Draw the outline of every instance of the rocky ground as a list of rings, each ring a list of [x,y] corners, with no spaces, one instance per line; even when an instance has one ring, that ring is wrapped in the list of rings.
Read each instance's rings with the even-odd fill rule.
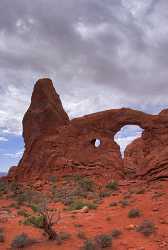
[[[131,250],[151,250],[168,249],[168,191],[167,181],[150,184],[142,182],[113,181],[102,187],[97,185],[87,178],[76,176],[73,181],[66,179],[63,183],[59,183],[53,178],[47,183],[43,184],[39,182],[34,189],[32,186],[24,187],[15,183],[9,184],[0,180],[0,191],[1,195],[0,202],[0,250],[11,249],[50,250],[54,249],[67,250],[91,250],[98,249]],[[53,229],[57,232],[59,236],[57,240],[48,240],[48,236],[44,231],[39,211],[42,201],[47,202],[47,208],[53,215],[53,217],[57,217],[59,212],[60,216],[59,220],[53,225]]]

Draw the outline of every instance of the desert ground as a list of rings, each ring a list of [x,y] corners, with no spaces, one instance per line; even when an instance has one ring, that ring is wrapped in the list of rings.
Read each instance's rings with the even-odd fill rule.
[[[7,184],[1,180],[0,219],[0,250],[11,249],[20,249],[24,248],[28,249],[46,250],[59,249],[57,250],[100,249],[131,250],[151,250],[168,249],[168,213],[167,208],[168,204],[167,193],[167,182],[150,183],[131,181],[122,181],[118,182],[114,180],[105,186],[98,186],[91,180],[85,177],[74,176],[59,183],[54,178],[44,184],[39,181],[35,188],[30,186],[24,187],[15,183]],[[58,235],[57,240],[50,240],[43,227],[42,221],[38,218],[41,216],[39,208],[43,206],[44,200],[47,204],[47,209],[53,216],[53,228]],[[23,240],[21,242],[16,238],[24,233],[29,239],[29,241]],[[59,210],[59,219],[57,218]]]

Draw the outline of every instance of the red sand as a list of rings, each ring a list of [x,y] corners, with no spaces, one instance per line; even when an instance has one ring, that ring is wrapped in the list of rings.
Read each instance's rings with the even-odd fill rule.
[[[115,196],[106,197],[96,210],[91,210],[87,213],[63,211],[63,206],[61,206],[61,218],[60,223],[54,227],[58,232],[61,231],[67,232],[71,234],[71,238],[65,241],[59,246],[56,242],[48,241],[42,230],[29,226],[19,224],[19,221],[25,219],[22,217],[17,215],[16,209],[10,208],[12,213],[8,215],[8,221],[4,223],[0,222],[0,227],[5,229],[5,243],[0,243],[0,250],[4,250],[9,249],[11,242],[15,236],[24,232],[30,236],[41,242],[25,249],[34,250],[78,250],[83,245],[83,241],[77,235],[79,231],[83,231],[88,238],[94,238],[96,235],[104,233],[109,233],[114,229],[118,229],[122,231],[122,235],[117,239],[113,240],[113,247],[107,249],[124,250],[157,250],[161,249],[165,250],[168,249],[168,202],[167,183],[165,182],[159,184],[147,187],[144,194],[133,194],[130,199],[131,203],[125,207],[118,205],[114,207],[109,207],[109,204],[114,201],[119,201],[124,198],[124,193],[128,191],[129,185],[122,186]],[[156,232],[150,236],[146,237],[140,233],[139,233],[134,230],[128,230],[127,227],[132,224],[135,225],[139,225],[145,218],[155,223],[156,227]],[[128,211],[132,208],[139,208],[143,215],[138,218],[128,218]],[[1,211],[3,206],[7,206],[12,202],[7,200],[0,200]],[[157,193],[164,193],[161,196],[155,197]],[[53,205],[58,207],[58,204]],[[1,213],[0,218],[1,220]]]

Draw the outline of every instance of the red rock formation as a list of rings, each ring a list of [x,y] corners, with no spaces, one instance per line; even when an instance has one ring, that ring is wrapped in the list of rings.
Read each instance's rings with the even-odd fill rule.
[[[20,181],[28,180],[45,179],[52,175],[61,176],[72,174],[88,175],[98,179],[124,178],[126,172],[128,177],[138,177],[153,180],[168,175],[167,165],[168,161],[168,111],[166,110],[157,115],[151,115],[135,110],[123,108],[121,109],[114,109],[101,112],[74,119],[70,121],[62,106],[61,102],[52,84],[51,80],[47,79],[43,79],[38,81],[35,85],[30,106],[23,120],[23,134],[25,142],[25,152],[18,166],[10,171],[8,177]],[[144,129],[142,136],[126,148],[124,161],[122,160],[119,147],[114,140],[114,136],[124,125],[138,125]],[[94,144],[96,139],[100,139],[100,145],[97,149]]]
[[[62,104],[58,94],[56,92],[50,79],[41,79],[39,80],[38,80],[34,88],[33,94],[32,95],[31,102],[30,106],[25,115],[23,121],[23,135],[25,143],[26,148],[27,147],[29,143],[33,142],[36,138],[48,133],[54,133],[58,127],[65,125],[69,123],[69,119],[68,116],[64,110],[62,106]]]

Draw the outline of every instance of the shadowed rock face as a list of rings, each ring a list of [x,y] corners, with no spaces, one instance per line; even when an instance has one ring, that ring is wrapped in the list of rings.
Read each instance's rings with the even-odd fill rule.
[[[42,79],[37,82],[32,95],[31,104],[23,119],[23,135],[25,143],[25,151],[22,159],[17,167],[11,169],[8,175],[9,179],[14,179],[20,181],[32,181],[41,178],[46,180],[50,176],[55,175],[60,177],[71,174],[78,174],[91,176],[99,180],[107,180],[113,178],[119,179],[124,177],[137,178],[144,178],[148,180],[152,180],[168,177],[168,110],[164,110],[158,115],[151,115],[135,110],[125,108],[109,110],[74,119],[70,121],[62,106],[60,99],[54,88],[51,80],[47,79]],[[115,143],[114,138],[115,134],[125,125],[137,125],[144,129],[142,136],[130,144],[125,151],[125,156],[122,161],[119,145]],[[96,148],[95,143],[99,140],[99,144]]]

